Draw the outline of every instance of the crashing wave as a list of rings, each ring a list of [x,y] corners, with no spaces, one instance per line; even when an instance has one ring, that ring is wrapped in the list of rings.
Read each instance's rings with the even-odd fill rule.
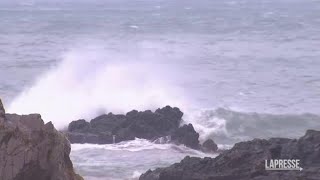
[[[195,128],[200,134],[200,140],[204,140],[209,137],[215,140],[216,143],[223,145],[236,143],[237,142],[258,138],[283,137],[294,138],[302,136],[307,129],[320,129],[320,116],[318,115],[308,113],[302,114],[274,114],[250,112],[239,112],[222,108],[211,110],[202,110],[189,114],[185,117],[185,121],[188,122],[193,123]]]

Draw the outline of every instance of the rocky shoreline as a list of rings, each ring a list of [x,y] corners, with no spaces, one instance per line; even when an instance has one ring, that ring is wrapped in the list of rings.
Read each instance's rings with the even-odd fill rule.
[[[262,139],[255,139],[251,141],[236,143],[232,149],[223,152],[215,158],[208,157],[204,158],[191,157],[187,156],[180,163],[176,163],[168,167],[149,170],[140,176],[140,180],[250,180],[320,180],[320,131],[308,130],[303,137],[298,139],[272,138],[268,140]],[[270,160],[273,159],[299,159],[301,170],[269,171],[265,169],[265,160]]]
[[[140,180],[246,180],[250,179],[255,180],[316,180],[320,179],[320,131],[308,130],[304,136],[298,139],[276,138],[272,138],[268,140],[262,139],[255,139],[251,141],[236,143],[232,149],[223,151],[219,150],[213,140],[209,139],[202,144],[199,143],[199,135],[194,129],[191,123],[181,126],[183,114],[179,108],[167,106],[153,112],[149,110],[141,112],[135,110],[127,113],[126,115],[116,115],[111,113],[99,116],[88,122],[84,120],[79,120],[71,122],[66,133],[72,143],[84,143],[107,144],[130,140],[137,138],[147,139],[156,143],[167,143],[182,144],[188,147],[206,152],[218,152],[221,154],[215,158],[208,157],[204,158],[191,157],[187,156],[180,163],[176,163],[166,168],[158,168],[154,170],[149,170],[140,176]],[[299,159],[304,171],[267,171],[265,168],[265,160],[270,160],[273,159]]]
[[[39,114],[24,115],[6,114],[0,99],[0,174],[1,180],[83,180],[83,178],[74,172],[73,165],[69,157],[71,149],[70,143],[64,135],[56,130],[51,122],[44,124],[44,123]]]
[[[186,124],[181,126],[183,113],[179,108],[167,106],[163,108],[160,108],[153,112],[149,110],[145,111],[139,111],[133,110],[124,115],[122,114],[114,114],[110,113],[99,116],[93,119],[89,122],[83,119],[74,121],[69,124],[68,129],[65,133],[71,143],[79,143],[106,144],[117,143],[123,141],[133,140],[136,138],[146,139],[156,143],[172,143],[180,145],[181,144],[193,149],[202,150],[208,152],[213,152],[219,150],[213,140],[208,139],[202,146],[199,141],[199,135],[195,130],[192,124]]]
[[[206,157],[202,158],[187,156],[180,162],[167,167],[149,170],[140,176],[139,180],[265,180],[320,180],[320,131],[309,130],[300,139],[272,138],[268,140],[262,139],[236,143],[230,150],[220,151],[214,141],[208,138],[202,145],[199,141],[199,135],[194,129],[192,123],[181,126],[183,114],[179,108],[167,106],[153,112],[149,110],[141,112],[134,110],[124,115],[116,115],[111,113],[99,116],[88,122],[82,119],[70,123],[67,131],[62,133],[57,131],[51,122],[45,124],[39,114],[24,115],[6,114],[0,99],[0,177],[4,180],[23,180],[27,179],[48,180],[83,180],[83,178],[75,173],[69,156],[71,148],[70,143],[83,143],[108,144],[140,138],[147,139],[155,143],[167,143],[182,144],[190,148],[207,152],[220,152],[220,155],[215,158]],[[299,159],[302,171],[269,171],[265,169],[265,160],[272,159]]]

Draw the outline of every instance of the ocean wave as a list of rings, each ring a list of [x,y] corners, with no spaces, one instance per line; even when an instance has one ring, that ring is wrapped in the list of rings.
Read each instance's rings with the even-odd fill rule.
[[[137,138],[135,140],[129,141],[125,141],[114,144],[106,144],[102,145],[96,144],[72,144],[72,151],[76,151],[97,150],[119,151],[127,151],[134,152],[150,150],[172,150],[176,152],[182,153],[186,153],[197,156],[208,156],[208,154],[192,149],[182,145],[168,144],[157,144],[145,139],[141,139]]]
[[[108,177],[108,179],[113,180],[137,179],[141,173],[149,169],[154,169],[158,167],[164,167],[176,162],[178,162],[186,156],[208,157],[214,157],[218,154],[208,154],[182,146],[170,144],[156,144],[144,139],[136,139],[132,141],[127,141],[115,144],[98,145],[94,144],[72,144],[71,153],[71,158],[78,173],[83,174],[85,179],[98,180]]]
[[[170,68],[160,64],[155,58],[152,58],[145,54],[141,55],[137,52],[124,55],[122,53],[111,51],[106,52],[104,48],[93,46],[95,47],[76,48],[65,54],[62,58],[60,64],[53,68],[48,72],[40,77],[33,86],[23,92],[12,101],[7,111],[9,112],[23,114],[40,113],[45,122],[52,121],[55,126],[60,129],[66,127],[70,121],[81,119],[91,119],[106,112],[121,113],[125,113],[134,109],[143,110],[150,109],[152,110],[169,105],[181,107],[182,93],[176,92],[173,86],[168,83],[167,79],[174,77],[169,73],[160,72],[161,70]]]
[[[250,112],[238,112],[233,110],[222,108],[215,109],[209,109],[194,111],[193,113],[189,113],[184,117],[185,123],[192,123],[197,131],[199,132],[201,141],[203,141],[208,138],[212,138],[222,147],[230,145],[240,141],[250,140],[256,138],[268,138],[275,137],[296,138],[302,136],[307,129],[320,129],[320,116],[315,114],[308,113],[300,114],[274,114]]]
[[[241,141],[255,138],[282,137],[296,138],[302,135],[306,129],[320,129],[320,119],[318,115],[310,114],[276,114],[237,112],[233,110],[221,108],[213,109],[190,109],[194,101],[187,97],[183,89],[177,87],[178,78],[172,81],[175,77],[179,77],[174,69],[163,63],[161,56],[156,56],[150,52],[145,54],[145,48],[142,48],[143,53],[135,52],[121,53],[114,51],[108,51],[104,48],[97,46],[76,47],[64,55],[60,63],[38,79],[36,83],[13,100],[6,112],[23,114],[40,113],[45,122],[51,121],[59,129],[65,128],[69,122],[79,119],[85,119],[89,120],[99,115],[110,112],[117,113],[125,113],[135,109],[143,111],[148,109],[152,110],[169,105],[179,107],[184,113],[183,120],[187,123],[191,123],[200,134],[201,141],[211,138],[217,142],[221,147]],[[152,47],[148,42],[145,46]]]

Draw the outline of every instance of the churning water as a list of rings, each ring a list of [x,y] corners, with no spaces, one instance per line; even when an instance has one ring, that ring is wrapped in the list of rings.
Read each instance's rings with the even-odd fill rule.
[[[191,122],[199,133],[202,141],[209,137],[213,138],[220,146],[227,146],[242,140],[275,136],[290,137],[297,137],[303,134],[306,129],[320,129],[320,7],[320,1],[316,0],[189,0],[108,0],[82,1],[62,0],[9,0],[0,2],[0,94],[5,104],[10,104],[6,111],[20,113],[41,113],[44,121],[53,121],[56,127],[64,129],[70,121],[80,118],[89,120],[98,115],[109,112],[124,113],[133,109],[143,110],[161,107],[166,105],[177,106],[184,111],[184,123]],[[158,145],[139,139],[134,141],[111,145],[72,145],[72,159],[79,173],[89,179],[131,179],[150,168],[165,166],[178,161],[186,155],[201,156],[209,156],[183,147],[171,145]]]

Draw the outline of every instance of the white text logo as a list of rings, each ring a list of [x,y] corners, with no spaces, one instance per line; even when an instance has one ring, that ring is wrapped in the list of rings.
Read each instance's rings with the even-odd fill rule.
[[[300,160],[298,159],[272,159],[270,160],[265,160],[265,169],[268,170],[297,170],[301,171],[304,169],[299,166],[300,162]]]

